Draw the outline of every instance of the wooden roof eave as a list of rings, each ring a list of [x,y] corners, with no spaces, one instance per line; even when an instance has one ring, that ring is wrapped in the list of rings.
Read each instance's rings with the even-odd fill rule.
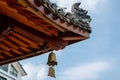
[[[20,56],[9,59],[4,59],[6,58],[2,55],[0,55],[0,58],[4,60],[0,62],[0,65],[6,64],[11,62],[15,62],[16,61],[21,60],[35,56],[45,53],[49,51],[51,51],[51,49],[49,48],[35,52],[33,52],[29,54],[20,55]]]
[[[63,32],[67,31],[65,30],[70,31],[83,36],[87,38],[89,38],[89,32],[88,31],[81,28],[80,27],[74,28],[74,25],[68,25],[71,24],[67,22],[60,19],[61,18],[54,19],[53,16],[54,18],[54,14],[51,12],[47,12],[47,13],[46,15],[46,11],[51,11],[45,7],[47,6],[42,5],[38,7],[34,5],[36,4],[29,2],[29,0],[28,0],[29,4],[27,2],[26,5],[28,7],[25,7],[25,4],[22,4],[26,2],[23,0],[19,0],[17,1],[22,1],[17,3],[19,3],[23,6],[26,11],[30,11],[31,13],[32,14],[27,14],[26,12],[26,14],[31,16],[31,17],[35,17],[35,16],[41,18],[52,25],[52,27],[54,27]],[[32,5],[34,8],[33,8],[30,6],[28,5]],[[17,9],[16,10],[19,8],[17,7],[16,6]],[[37,9],[34,9],[35,7]],[[46,34],[48,32],[47,30]],[[33,15],[34,13],[34,16],[32,16]],[[44,30],[43,32],[45,32]],[[39,11],[36,11],[37,10]]]
[[[57,38],[44,34],[40,32],[33,34],[32,31],[30,33],[29,30],[22,29],[22,27],[19,27],[15,26],[11,28],[9,32],[6,33],[9,33],[2,36],[4,37],[1,37],[2,35],[0,37],[0,61],[1,59],[0,65],[16,61],[31,57],[43,54],[44,53],[54,50],[58,50],[64,48],[68,43],[68,42],[61,39],[62,38]],[[43,43],[45,42],[48,44]],[[57,44],[60,43],[62,44]]]
[[[0,33],[0,59],[1,60],[0,65],[15,61],[16,61],[42,54],[53,50],[58,50],[62,49],[68,45],[89,38],[89,33],[88,31],[77,26],[71,24],[57,17],[57,19],[54,15],[43,3],[40,7],[35,6],[35,4],[28,1],[35,1],[33,0],[26,0],[29,2],[25,2],[25,0],[17,0],[19,2],[16,2],[16,0],[2,0],[0,2],[0,13],[4,14],[5,15],[15,19],[16,20],[10,20],[13,21],[19,21],[17,25],[16,24],[9,26],[11,29],[7,35],[2,35],[5,37],[3,38],[2,38]],[[12,22],[8,22],[8,24],[10,23]],[[1,25],[0,27],[2,27]],[[59,32],[59,36],[58,34]],[[11,5],[12,4],[14,5]],[[44,24],[41,24],[42,23]],[[22,25],[19,25],[20,24]],[[23,25],[24,24],[26,25]],[[8,26],[7,27],[8,29]]]
[[[79,35],[84,36],[84,37],[89,38],[89,35],[90,33],[87,30],[83,29],[81,27],[78,26],[75,26],[75,25],[69,23],[59,18],[54,19],[53,17],[55,17],[55,14],[54,13],[50,12],[49,8],[45,5],[43,3],[41,3],[43,5],[38,6],[34,3],[34,0],[28,0],[28,3],[32,4],[36,9],[39,10],[40,13],[44,14],[45,17],[47,17],[45,18],[47,22],[47,20],[50,20],[48,22],[51,21],[51,22],[54,22],[56,24],[59,25],[59,27],[60,27],[68,31],[74,32],[73,33],[79,34]],[[46,11],[48,11],[46,12]],[[36,13],[37,14],[37,13]],[[46,14],[47,13],[47,14]],[[47,18],[47,19],[46,19]]]
[[[58,32],[55,29],[53,29],[53,32],[50,32],[48,30],[44,29],[44,26],[43,25],[40,26],[40,25],[36,24],[35,22],[28,19],[27,18],[26,16],[22,15],[20,13],[19,14],[17,10],[7,5],[7,3],[5,1],[0,1],[0,13],[4,14],[15,19],[16,20],[24,24],[29,26],[30,27],[41,32],[45,33],[46,34],[51,36],[51,35],[56,35],[57,36]],[[49,26],[49,25],[48,26]],[[43,27],[42,26],[43,26]],[[54,32],[54,33],[53,33]]]

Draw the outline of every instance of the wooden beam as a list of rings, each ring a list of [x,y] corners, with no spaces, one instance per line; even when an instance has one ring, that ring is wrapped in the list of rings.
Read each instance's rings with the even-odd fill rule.
[[[43,11],[40,10],[40,11],[37,10],[37,7],[34,7],[34,5],[30,3],[29,1],[20,0],[15,4],[20,3],[21,5],[20,6],[19,5],[13,8],[16,8],[18,10],[18,13],[20,9],[20,12],[21,12],[25,10],[25,11],[29,11],[29,12],[25,13],[23,15],[26,15],[27,14],[30,15],[31,17],[33,17],[34,19],[37,19],[36,21],[40,21],[38,19],[41,19],[46,22],[53,26],[53,27],[55,27],[56,29],[60,30],[60,31],[65,32],[66,31],[55,23],[53,21],[50,21],[49,19],[46,18],[46,16],[44,14],[46,14],[46,12],[44,12],[44,11],[46,11],[46,10],[43,10],[46,9],[44,6],[42,6],[43,8],[42,7]],[[11,4],[11,2],[8,1],[8,4]],[[33,7],[31,7],[31,4]],[[21,9],[23,9],[22,11]],[[44,12],[43,14],[42,12]],[[35,16],[33,16],[34,14]],[[34,18],[37,17],[37,18]],[[31,14],[31,13],[33,13]],[[11,5],[12,6],[12,5]],[[18,8],[19,7],[19,8]],[[34,8],[33,7],[34,7]],[[44,8],[44,9],[43,9]],[[48,11],[49,11],[49,10]],[[28,14],[29,13],[29,14]],[[40,22],[39,23],[40,23]]]
[[[44,29],[45,32],[49,33],[50,37],[52,35],[57,35],[58,34],[58,30],[56,30],[53,26],[53,30],[55,31],[51,32],[46,25],[45,27],[46,24],[48,25],[49,24],[45,22],[45,23],[42,23],[40,22],[42,20],[34,14],[29,11],[25,10],[27,9],[19,8],[20,9],[19,13],[23,12],[21,13],[24,14],[28,19],[32,21],[37,25],[40,26],[37,28],[41,28]],[[42,21],[44,22],[44,20]],[[18,9],[17,8],[17,10],[18,10]],[[29,14],[28,15],[28,13],[29,13]],[[37,18],[36,19],[36,17],[37,17]],[[54,33],[53,34],[53,32],[54,32]],[[39,21],[39,20],[40,20],[40,21]]]
[[[53,18],[54,14],[52,13],[46,14],[45,10],[46,11],[49,11],[49,8],[45,8],[47,7],[44,5],[42,5],[38,7],[36,5],[35,9],[36,7],[39,11],[36,12],[33,8],[29,7],[26,8],[32,12],[46,21],[51,24],[54,25],[53,27],[58,27],[64,30],[64,33],[66,31],[70,31],[77,34],[81,35],[87,38],[89,38],[89,34],[90,34],[88,30],[83,29],[81,25],[81,27],[79,26],[71,25],[69,26],[67,25],[72,23],[68,23],[68,22],[61,19],[60,18],[56,19]],[[34,3],[30,0],[27,2],[32,5],[35,5],[35,3]],[[43,16],[40,15],[43,14]],[[55,25],[56,23],[56,26]]]
[[[61,40],[63,39],[56,37],[52,37],[51,35],[51,37],[47,35],[40,32],[35,31],[37,32],[33,34],[31,33],[33,32],[28,32],[28,31],[21,29],[23,28],[14,27],[13,31],[15,31],[21,34],[22,35],[23,35],[30,38],[31,39],[33,39],[37,41],[38,43],[42,41],[43,44],[44,42],[48,43],[48,46],[51,47],[51,48],[56,50],[64,48],[68,43],[67,41]]]
[[[15,56],[8,52],[9,51],[2,50],[3,53],[11,57],[15,57]]]
[[[27,19],[31,20],[33,22],[40,27],[37,27],[41,29],[42,29],[46,32],[50,34],[47,35],[56,35],[57,37],[58,33],[58,30],[56,28],[52,27],[53,29],[52,33],[51,30],[49,30],[47,26],[48,24],[50,25],[52,24],[50,24],[44,20],[37,16],[29,10],[27,10],[28,5],[27,4],[26,2],[27,7],[20,6],[20,4],[18,5],[16,5],[16,9],[19,11],[17,12],[27,17]],[[19,0],[21,1],[17,1],[24,5],[25,3],[25,1],[23,0],[24,1]],[[44,26],[45,24],[46,26]],[[36,29],[38,30],[40,29]],[[15,4],[15,3],[14,2],[14,4]],[[17,3],[16,2],[16,4],[17,4]],[[11,4],[11,6],[12,6],[12,5]],[[28,15],[28,13],[29,13],[29,14]]]
[[[38,47],[38,44],[35,42],[34,42],[31,40],[27,38],[22,36],[19,34],[15,32],[11,33],[11,34],[23,41],[27,43],[32,46],[37,47]]]
[[[51,33],[56,36],[58,36],[58,32],[60,32],[52,27],[54,26],[49,25],[51,26],[43,25],[48,28],[46,29]]]
[[[2,60],[6,58],[2,55],[2,50],[0,48],[0,59],[2,59]]]
[[[6,39],[2,39],[2,42],[9,46],[10,47],[17,49],[19,49],[18,46]]]
[[[67,41],[74,40],[82,40],[87,39],[85,37],[81,36],[64,36],[66,37],[62,37],[62,39]]]
[[[23,29],[15,26],[13,29],[13,31],[18,33],[23,36],[24,36],[29,39],[30,39],[35,42],[40,43],[38,44],[43,45],[44,40],[41,38]]]
[[[29,44],[29,48],[36,49],[38,49],[38,46],[30,45]]]
[[[54,27],[62,32],[63,32],[67,31],[65,29],[61,27],[53,21],[56,21],[54,19],[52,20],[49,19],[47,15],[45,15],[44,9],[47,9],[43,6],[41,6],[36,9],[39,9],[39,11],[35,12],[31,7],[27,7],[27,9],[34,13],[34,15],[35,13],[37,17],[38,16],[50,24]],[[54,15],[51,13],[50,13],[50,14]],[[52,17],[51,15],[50,17]]]
[[[10,51],[10,48],[4,44],[0,42],[0,48],[1,48],[7,51]]]
[[[22,55],[23,53],[22,52],[17,50],[13,48],[10,49],[10,50],[17,54]]]
[[[31,57],[35,56],[40,55],[47,52],[51,50],[49,47],[48,49],[42,50],[36,53],[25,54],[14,58],[9,59],[5,59],[4,57],[2,58],[6,60],[0,61],[0,65],[1,65],[12,62],[25,59]],[[1,56],[0,57],[2,60]]]
[[[24,47],[28,47],[28,45],[18,39],[13,36],[9,35],[8,38],[9,39],[19,45]]]
[[[0,59],[4,60],[6,58],[4,56],[0,55]]]
[[[29,26],[30,27],[34,29],[42,32],[48,34],[46,35],[51,35],[49,32],[45,31],[42,27],[37,25],[33,22],[28,19],[24,16],[18,13],[18,11],[16,9],[10,8],[10,5],[9,7],[5,1],[0,1],[0,13],[1,13],[13,18],[18,21],[24,24]]]
[[[48,35],[53,35],[58,36],[58,30],[55,28],[50,24],[45,21],[44,22],[43,18],[41,23],[41,18],[37,16],[29,11],[25,10],[27,9],[20,8],[18,8],[22,10],[20,10],[20,14],[23,10],[23,13],[21,14],[27,15],[25,16],[29,18],[28,19],[32,21],[38,25],[42,28],[47,32],[50,34]],[[50,31],[49,27],[50,26],[52,26],[51,29]],[[47,25],[49,24],[49,26]],[[28,13],[29,13],[29,14],[28,15]]]
[[[23,47],[19,47],[20,49],[28,53],[32,52],[31,51],[30,49]]]

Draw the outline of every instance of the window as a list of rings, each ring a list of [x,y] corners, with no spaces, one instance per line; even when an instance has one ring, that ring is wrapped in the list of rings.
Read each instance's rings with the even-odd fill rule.
[[[0,70],[1,69],[5,71],[8,72],[8,64],[0,66]]]
[[[16,69],[15,69],[13,65],[11,65],[10,74],[16,77],[17,77],[18,73]]]
[[[1,76],[0,75],[0,80],[7,80],[7,79]]]

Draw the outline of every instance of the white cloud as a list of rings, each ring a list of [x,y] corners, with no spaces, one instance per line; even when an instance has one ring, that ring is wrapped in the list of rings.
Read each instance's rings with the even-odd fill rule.
[[[69,0],[71,1],[67,0],[51,0],[51,1],[56,3],[56,1],[58,5],[62,7],[66,7],[68,9],[66,10],[70,12],[71,10],[72,3],[73,4],[76,2],[81,2],[81,7],[86,9],[87,10],[93,11],[97,11],[99,6],[103,6],[104,5],[109,1],[107,0]]]
[[[56,51],[52,51],[56,54],[57,58],[60,57],[63,52],[63,50],[60,50]]]
[[[46,66],[40,65],[37,66],[32,64],[33,63],[26,63],[28,64],[24,64],[23,67],[27,73],[27,76],[25,76],[21,79],[24,80],[45,80],[47,77],[47,70]]]
[[[105,72],[105,71],[110,69],[111,66],[110,63],[106,62],[99,61],[97,62],[93,62],[81,65],[76,66],[71,68],[69,68],[63,71],[61,74],[63,77],[59,78],[62,80],[81,80],[92,79],[96,79],[99,75],[99,73]]]
[[[81,2],[82,2],[81,6],[88,10],[95,11],[96,11],[99,6],[102,6],[107,3],[108,0],[77,0]]]
[[[69,0],[71,1],[67,0],[58,0],[58,5],[62,7],[66,7],[67,9],[67,11],[71,12],[71,7],[73,3],[77,2],[77,0]]]

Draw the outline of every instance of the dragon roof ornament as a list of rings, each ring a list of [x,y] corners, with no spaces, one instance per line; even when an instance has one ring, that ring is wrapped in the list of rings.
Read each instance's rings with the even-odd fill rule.
[[[56,3],[53,3],[48,0],[34,0],[35,4],[38,6],[40,6],[41,2],[45,5],[58,17],[59,17],[64,20],[72,24],[80,27],[89,31],[90,32],[91,32],[91,28],[90,25],[91,19],[89,15],[86,14],[89,12],[79,7],[81,3],[82,2],[75,3],[72,5],[71,12],[66,12],[65,9],[67,8],[63,8],[59,7]]]

